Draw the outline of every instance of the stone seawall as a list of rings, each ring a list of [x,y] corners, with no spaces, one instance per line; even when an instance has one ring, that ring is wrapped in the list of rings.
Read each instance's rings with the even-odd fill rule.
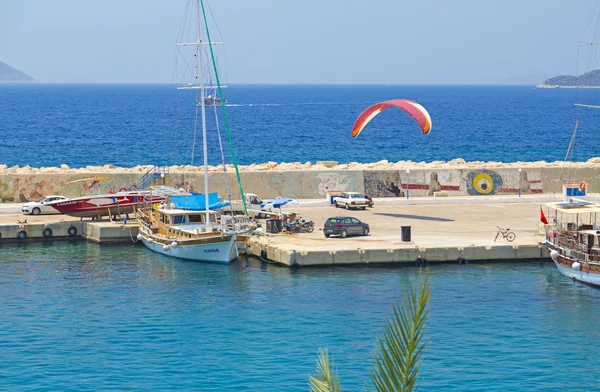
[[[300,199],[314,199],[325,198],[328,190],[365,192],[373,197],[404,197],[408,191],[410,197],[431,196],[435,192],[444,191],[450,196],[472,195],[483,196],[514,194],[550,194],[562,192],[562,184],[567,179],[577,183],[586,182],[590,193],[600,193],[600,158],[594,158],[587,162],[570,164],[538,162],[501,163],[497,162],[466,162],[460,159],[448,162],[416,163],[410,161],[393,163],[385,161],[368,164],[355,163],[340,165],[334,162],[278,164],[273,162],[241,167],[241,176],[245,192],[255,193],[266,199],[280,195]],[[151,167],[119,168],[110,165],[73,169],[64,165],[60,168],[7,167],[0,164],[0,202],[25,202],[50,194],[58,194],[70,197],[135,189],[139,178]],[[171,168],[166,176],[157,180],[156,184],[163,184],[204,193],[203,171],[201,167],[180,166]],[[222,166],[210,167],[209,176],[212,191],[217,191],[221,197],[226,197],[226,182],[230,185],[232,198],[240,198],[234,168],[227,165],[228,176],[226,181]],[[389,190],[393,183],[397,188],[395,193]]]

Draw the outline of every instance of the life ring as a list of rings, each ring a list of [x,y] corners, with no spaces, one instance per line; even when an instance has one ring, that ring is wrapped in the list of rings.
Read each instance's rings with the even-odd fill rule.
[[[43,231],[43,235],[45,238],[49,238],[52,237],[53,233],[52,229],[50,227],[46,227]]]
[[[25,240],[27,237],[27,232],[24,230],[20,230],[17,235],[17,238],[20,240]]]
[[[68,235],[72,237],[76,236],[78,232],[76,227],[74,226],[70,226],[68,229]]]
[[[579,190],[582,192],[584,192],[587,187],[587,182],[583,181],[579,184]]]
[[[129,190],[125,187],[121,187],[119,190],[119,192],[122,192],[127,191]]]

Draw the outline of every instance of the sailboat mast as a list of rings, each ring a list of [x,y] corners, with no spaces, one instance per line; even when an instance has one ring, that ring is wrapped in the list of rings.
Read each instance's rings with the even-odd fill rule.
[[[206,122],[205,99],[205,93],[204,74],[202,56],[201,25],[201,15],[202,11],[201,7],[200,0],[197,0],[197,18],[196,23],[197,45],[196,54],[197,72],[199,72],[198,78],[200,82],[200,92],[201,114],[204,163],[204,177],[205,199],[205,212],[206,224],[210,223],[209,203],[208,196],[209,192],[208,185],[208,159],[207,136]]]

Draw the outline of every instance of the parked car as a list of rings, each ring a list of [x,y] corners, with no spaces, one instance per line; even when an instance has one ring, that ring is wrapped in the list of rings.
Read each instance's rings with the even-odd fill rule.
[[[369,205],[369,201],[362,193],[356,192],[345,192],[338,196],[333,199],[335,207],[343,207],[347,209],[355,208],[359,208],[364,210]]]
[[[53,195],[51,196],[47,196],[32,202],[25,203],[22,207],[22,213],[25,214],[39,215],[40,214],[60,214],[60,212],[51,206],[54,204],[68,200],[68,197],[60,196]]]
[[[350,235],[363,235],[365,236],[369,234],[370,229],[368,224],[353,217],[338,216],[327,219],[325,223],[323,231],[326,238],[332,235],[338,235],[343,238],[344,238]]]

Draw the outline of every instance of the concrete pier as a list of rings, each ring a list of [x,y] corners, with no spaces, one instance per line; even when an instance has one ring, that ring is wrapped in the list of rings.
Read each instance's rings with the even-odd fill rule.
[[[515,201],[471,204],[464,200],[454,204],[418,204],[376,205],[373,209],[348,211],[330,206],[309,207],[297,206],[290,207],[305,218],[315,221],[315,231],[311,233],[268,235],[252,238],[250,245],[254,254],[265,259],[290,266],[330,265],[336,264],[404,263],[415,264],[419,258],[428,262],[494,261],[535,260],[550,258],[548,252],[540,245],[544,239],[543,228],[539,223],[539,208],[542,201],[528,202],[524,198],[521,202]],[[370,224],[370,235],[344,238],[333,237],[325,238],[322,230],[325,220],[332,216],[352,216]],[[509,242],[500,235],[494,242],[498,230],[497,226],[508,228],[517,235],[513,242]],[[400,226],[411,226],[412,237],[410,242],[402,242]]]
[[[47,240],[58,240],[85,239],[99,243],[132,242],[138,234],[138,226],[136,220],[128,220],[126,225],[122,222],[98,221],[87,219],[83,220],[79,218],[60,215],[23,215],[14,212],[15,208],[9,205],[3,205],[0,209],[0,242],[33,242]]]
[[[315,222],[315,231],[311,233],[265,235],[252,237],[249,243],[254,255],[270,261],[290,266],[334,265],[341,264],[402,263],[415,265],[418,259],[428,262],[462,262],[536,260],[549,258],[547,251],[540,245],[544,239],[543,228],[539,222],[539,209],[545,202],[559,199],[559,196],[533,196],[518,198],[510,196],[482,199],[478,197],[398,199],[375,200],[375,207],[365,210],[352,210],[338,209],[322,200],[307,200],[282,210],[293,210],[304,218]],[[10,206],[4,205],[0,210],[0,241],[35,241],[44,239],[43,230],[48,227],[52,228],[54,239],[70,239],[69,228],[76,227],[78,237],[100,243],[130,242],[135,240],[138,233],[136,220],[128,220],[126,225],[121,222],[82,220],[60,215],[34,216],[18,214]],[[371,225],[369,235],[344,238],[335,237],[325,238],[322,229],[326,220],[333,216],[352,216]],[[514,242],[509,242],[500,235],[494,242],[498,230],[497,226],[508,228],[517,235]],[[411,242],[402,242],[400,226],[411,226]],[[27,240],[19,239],[18,233],[22,230],[27,231]]]

